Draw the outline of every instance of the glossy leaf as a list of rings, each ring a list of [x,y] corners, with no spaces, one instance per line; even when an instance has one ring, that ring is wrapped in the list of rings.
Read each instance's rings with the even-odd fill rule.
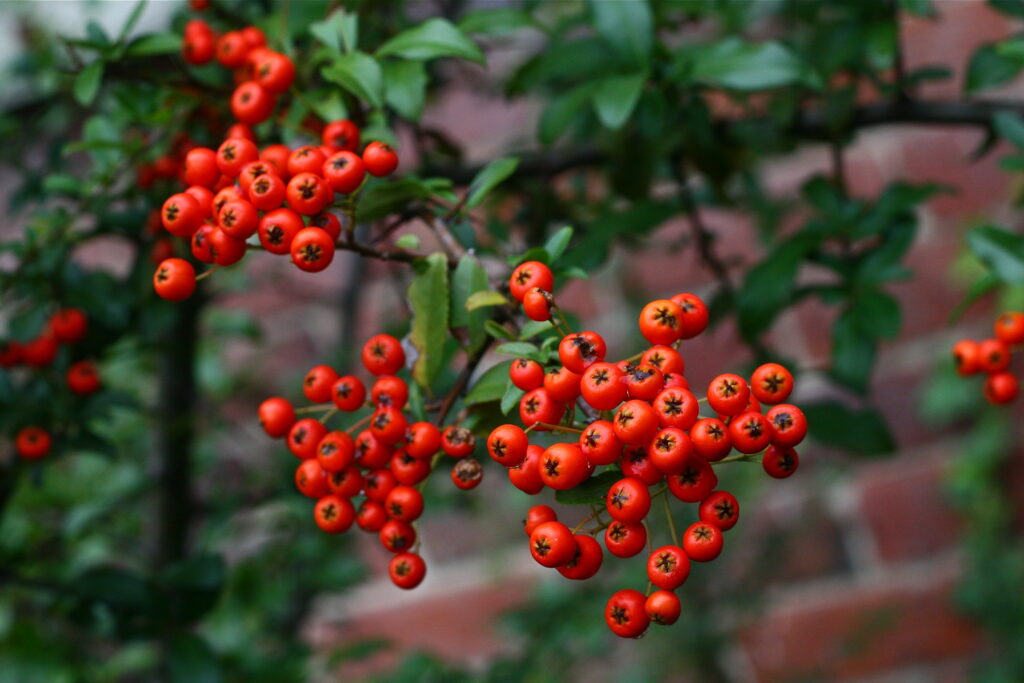
[[[425,388],[430,387],[439,374],[443,359],[445,341],[448,335],[450,295],[449,290],[447,257],[441,253],[432,253],[417,265],[417,273],[409,287],[408,297],[412,314],[410,340],[418,353],[412,372],[414,380]]]

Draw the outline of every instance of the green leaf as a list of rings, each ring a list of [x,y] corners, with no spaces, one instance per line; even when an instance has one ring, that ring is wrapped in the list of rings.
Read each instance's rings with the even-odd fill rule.
[[[567,505],[586,505],[603,503],[609,489],[625,475],[620,471],[606,471],[587,480],[575,488],[556,492],[555,497],[559,503]]]
[[[412,233],[408,233],[402,235],[395,240],[395,245],[400,248],[411,250],[417,249],[420,245],[421,241],[418,235]]]
[[[598,118],[604,126],[612,130],[617,130],[622,127],[629,118],[638,102],[647,78],[645,73],[607,77],[597,82],[592,95],[593,105]]]
[[[1024,238],[996,226],[986,225],[970,231],[967,236],[967,245],[977,258],[990,267],[1003,282],[1009,284],[1024,284]]]
[[[491,290],[483,290],[472,293],[466,300],[464,308],[468,311],[473,311],[482,308],[503,305],[509,303],[508,299],[504,295],[499,292]]]
[[[220,683],[222,679],[220,668],[215,655],[207,643],[200,636],[190,633],[180,633],[172,637],[170,644],[168,660],[169,676],[170,683]]]
[[[540,349],[534,344],[526,342],[509,342],[500,345],[495,350],[496,353],[512,356],[518,358],[526,358],[542,362],[546,359]]]
[[[862,394],[866,393],[875,359],[876,351],[876,343],[873,337],[862,330],[850,311],[846,311],[834,322],[832,334],[832,365],[829,372],[837,381]]]
[[[923,16],[927,17],[935,15],[931,0],[899,0],[899,6],[909,13],[918,16]]]
[[[800,234],[781,244],[759,264],[749,270],[738,293],[737,303],[740,331],[745,339],[752,340],[769,328],[775,317],[791,303],[796,275],[804,258],[821,240],[817,235]]]
[[[896,443],[882,415],[874,409],[854,410],[835,402],[821,403],[801,406],[809,425],[811,438],[819,443],[867,456],[888,454],[894,451]]]
[[[428,198],[438,193],[440,186],[432,184],[427,180],[407,176],[396,181],[372,185],[362,193],[356,206],[356,216],[358,221],[363,222],[373,221],[404,209],[411,201]]]
[[[999,135],[1010,142],[1018,148],[1024,148],[1024,118],[1014,111],[1004,110],[996,113],[993,117],[993,121],[995,128]]]
[[[380,65],[374,58],[364,52],[354,51],[340,57],[330,64],[325,66],[321,69],[321,75],[326,79],[341,86],[360,99],[377,108],[383,105],[384,92],[383,75]]]
[[[116,42],[123,43],[136,25],[147,3],[147,0],[139,0],[136,4],[122,28]]]
[[[597,0],[590,0],[589,4],[597,32],[606,40],[625,63],[633,65],[646,65],[650,59],[654,38],[654,23],[648,0],[621,0],[617,1]]]
[[[1016,77],[1023,65],[1019,61],[1000,53],[994,44],[987,44],[975,51],[971,58],[968,68],[964,86],[965,92],[972,93],[1002,85],[1012,80]]]
[[[994,8],[999,11],[1010,16],[1020,19],[1024,19],[1024,0],[989,0],[989,4]]]
[[[515,336],[504,327],[493,320],[487,319],[484,324],[484,328],[488,335],[496,339],[514,340]]]
[[[57,173],[46,176],[43,183],[43,188],[48,192],[73,196],[77,196],[81,190],[81,181],[77,178],[68,174]]]
[[[226,569],[223,559],[217,555],[205,554],[192,556],[167,567],[161,572],[161,583],[173,598],[169,603],[179,622],[185,624],[191,623],[206,614],[217,602],[226,578]]]
[[[510,382],[509,371],[512,361],[504,361],[488,369],[474,384],[464,399],[465,405],[472,405],[494,401],[499,401],[503,397]]]
[[[479,205],[483,200],[494,188],[513,174],[519,163],[519,159],[515,157],[506,157],[492,160],[474,177],[469,186],[467,193],[466,207],[471,209]]]
[[[459,22],[458,27],[465,34],[481,33],[486,34],[506,34],[522,28],[532,27],[536,29],[537,25],[529,14],[520,10],[508,8],[483,9],[467,14]]]
[[[395,61],[389,60],[383,64],[384,89],[384,98],[388,105],[405,118],[415,121],[419,120],[423,112],[428,76],[425,66],[422,62],[405,60]]]
[[[408,297],[412,313],[410,340],[418,352],[412,371],[413,379],[425,388],[429,387],[437,377],[443,362],[444,346],[448,333],[450,296],[448,278],[448,262],[444,253],[432,253],[417,265],[417,273],[409,287]]]
[[[357,49],[358,35],[358,15],[347,12],[339,7],[324,20],[310,24],[310,31],[320,42],[338,52],[343,50],[347,53],[353,52]]]
[[[485,60],[483,54],[475,43],[464,35],[458,28],[445,19],[439,18],[432,18],[395,36],[377,49],[376,56],[381,57],[396,55],[415,60],[427,60],[442,57],[458,57],[482,64]]]
[[[690,75],[695,81],[707,85],[736,90],[752,91],[774,88],[796,83],[799,79],[803,70],[800,61],[786,46],[774,41],[757,44],[747,43],[735,37],[730,37],[697,53],[691,67]]]
[[[510,381],[508,381],[506,389],[501,399],[500,408],[503,415],[508,415],[512,409],[516,407],[526,392],[518,388]]]
[[[136,57],[164,54],[174,54],[180,52],[182,40],[178,35],[171,33],[157,33],[142,36],[134,40],[127,46],[126,55]]]
[[[325,121],[334,121],[348,118],[348,110],[344,102],[342,93],[338,89],[331,87],[327,87],[311,92],[306,99],[316,114]]]
[[[986,294],[997,288],[1002,283],[996,273],[988,272],[973,283],[964,297],[949,314],[948,323],[951,325],[957,322],[966,310],[976,301]]]
[[[76,77],[74,83],[73,90],[75,98],[81,105],[88,106],[93,102],[99,90],[103,75],[104,67],[104,63],[100,60],[96,60],[84,68]]]
[[[548,256],[548,263],[553,264],[563,255],[571,240],[574,232],[572,227],[568,226],[564,226],[549,237],[544,246],[544,249]]]
[[[894,297],[880,290],[870,290],[859,294],[851,305],[851,312],[862,331],[870,335],[885,339],[891,339],[896,337],[900,330],[902,319],[900,305]]]
[[[535,321],[531,320],[525,322],[520,329],[519,339],[524,341],[545,333],[555,329],[550,321]]]
[[[480,310],[470,311],[466,305],[471,295],[487,287],[488,281],[486,273],[474,255],[467,254],[461,258],[453,274],[452,285],[451,326],[455,328],[467,328],[469,336],[469,350],[479,349],[487,339],[484,325],[488,317],[486,311]]]
[[[571,124],[577,121],[581,112],[587,104],[595,87],[594,83],[586,83],[571,90],[565,94],[551,100],[543,112],[539,122],[538,137],[543,144],[551,144],[561,136]]]

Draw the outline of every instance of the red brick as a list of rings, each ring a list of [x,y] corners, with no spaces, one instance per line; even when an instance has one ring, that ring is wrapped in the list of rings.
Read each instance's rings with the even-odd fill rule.
[[[831,591],[819,601],[811,599],[769,610],[740,631],[740,639],[759,681],[826,680],[848,680],[916,664],[928,664],[970,653],[979,644],[979,636],[970,623],[955,612],[951,603],[952,576],[929,579],[916,578],[898,584],[866,588],[849,587]]]
[[[944,492],[944,486],[948,460],[935,453],[911,459],[900,458],[884,464],[864,468],[859,476],[858,487],[863,518],[873,533],[879,556],[884,562],[898,562],[927,556],[952,546],[958,541],[959,522]]]

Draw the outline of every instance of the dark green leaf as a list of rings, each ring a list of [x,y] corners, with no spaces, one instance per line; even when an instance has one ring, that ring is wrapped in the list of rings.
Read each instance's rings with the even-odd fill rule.
[[[620,1],[590,0],[589,5],[593,14],[594,25],[597,31],[612,47],[625,63],[638,66],[647,64],[652,50],[654,38],[654,23],[648,0],[624,0]]]
[[[989,4],[1000,12],[1019,19],[1024,19],[1024,0],[989,0]]]
[[[851,312],[862,331],[870,335],[885,339],[892,339],[898,335],[902,321],[900,305],[894,297],[882,291],[876,290],[870,290],[858,294],[851,307]]]
[[[587,480],[575,488],[556,492],[555,498],[559,503],[567,505],[586,505],[603,503],[609,489],[624,476],[621,471],[606,471]]]
[[[199,619],[215,605],[222,589],[226,578],[226,569],[223,559],[216,555],[195,555],[167,567],[161,573],[161,584],[171,594],[170,606],[180,623],[187,624]]]
[[[482,33],[487,34],[502,34],[509,33],[522,28],[530,27],[537,28],[537,25],[529,14],[519,10],[510,8],[495,8],[493,9],[485,9],[469,13],[460,20],[458,26],[464,34]]]
[[[474,177],[469,186],[466,207],[470,209],[479,205],[483,200],[494,188],[513,174],[519,163],[519,159],[515,157],[506,157],[491,161]]]
[[[545,243],[544,248],[547,253],[549,259],[549,263],[555,263],[563,254],[571,241],[573,234],[573,228],[568,226],[564,226],[551,235]]]
[[[361,223],[376,220],[397,212],[404,208],[413,200],[428,198],[438,193],[439,186],[433,185],[427,181],[412,177],[405,177],[392,182],[373,185],[363,192],[356,207],[356,216]]]
[[[126,52],[127,56],[147,56],[161,54],[174,54],[180,51],[182,40],[178,35],[171,33],[158,33],[138,37],[127,46]]]
[[[139,0],[136,4],[122,28],[117,39],[117,43],[122,43],[130,34],[136,25],[147,3],[147,0]]]
[[[970,61],[965,82],[965,92],[972,93],[1002,85],[1010,81],[1016,77],[1023,65],[1019,61],[1000,53],[993,44],[987,44],[976,50]]]
[[[948,321],[951,325],[957,322],[970,305],[986,294],[997,288],[1002,283],[996,273],[988,272],[972,284],[970,288],[962,301],[957,304],[949,315]]]
[[[759,264],[749,271],[738,293],[737,302],[740,330],[745,339],[754,340],[770,326],[775,317],[784,310],[791,300],[796,276],[804,256],[821,241],[818,236],[803,234],[794,237],[781,244]]]
[[[519,358],[527,358],[541,362],[545,361],[544,356],[536,345],[525,342],[511,342],[502,344],[494,350],[500,354],[512,356]]]
[[[911,14],[919,16],[934,16],[934,9],[931,0],[899,0],[900,7]]]
[[[507,384],[505,392],[502,397],[500,407],[502,414],[507,415],[518,405],[525,392],[517,387],[510,381]]]
[[[428,77],[425,66],[422,62],[405,60],[395,61],[389,60],[383,64],[383,72],[385,92],[385,101],[397,112],[402,116],[413,121],[419,120],[423,110]]]
[[[504,395],[510,382],[509,377],[509,371],[512,361],[504,361],[490,368],[475,382],[464,400],[465,405],[471,405],[500,400]]]
[[[867,392],[876,353],[876,344],[874,338],[862,330],[851,313],[847,311],[839,317],[833,327],[832,336],[832,366],[829,372],[837,381],[862,394]]]
[[[324,78],[343,87],[358,98],[377,108],[383,105],[384,90],[382,70],[378,62],[368,54],[356,50],[340,57],[330,64],[322,68],[321,73]]]
[[[310,32],[321,42],[331,48],[336,52],[352,52],[357,49],[358,35],[358,14],[348,13],[343,8],[339,8],[334,11],[324,20],[310,24]]]
[[[579,115],[586,105],[595,87],[593,83],[587,83],[573,89],[561,96],[550,101],[541,116],[539,124],[538,137],[543,144],[551,144],[561,136],[571,124],[578,120]]]
[[[644,73],[630,75],[610,76],[597,82],[592,95],[594,108],[598,118],[608,129],[615,130],[621,128],[630,117],[639,99],[647,77]]]
[[[999,135],[1019,148],[1024,148],[1024,119],[1018,113],[1008,110],[1004,110],[996,113],[993,117],[993,123]]]
[[[68,174],[58,173],[47,175],[44,181],[43,186],[46,191],[51,193],[77,196],[81,190],[81,182],[75,177]]]
[[[785,46],[776,42],[767,42],[758,44],[746,43],[736,37],[730,37],[697,53],[691,68],[690,75],[695,81],[707,85],[737,90],[760,90],[779,87],[797,82],[802,72],[801,64],[795,55]]]
[[[207,643],[197,635],[190,633],[180,633],[171,639],[168,662],[171,683],[219,683],[222,679],[220,668],[215,655]]]
[[[451,327],[456,328],[467,328],[469,337],[469,348],[473,350],[478,349],[486,340],[486,334],[484,324],[488,316],[487,311],[481,310],[468,311],[467,306],[467,301],[472,294],[488,286],[487,275],[475,257],[467,254],[463,256],[452,275]]]
[[[896,443],[882,415],[874,409],[854,410],[833,401],[801,406],[807,418],[811,438],[822,444],[835,447],[861,455],[882,455],[890,453],[895,449]]]
[[[448,262],[444,253],[433,253],[426,257],[423,262],[417,265],[417,273],[409,287],[408,297],[412,313],[410,340],[418,353],[412,372],[413,378],[424,388],[430,387],[440,371],[443,359],[445,341],[448,335],[450,296],[448,278]]]
[[[426,60],[442,57],[457,57],[483,64],[485,60],[483,54],[475,43],[464,35],[458,28],[445,19],[439,18],[432,18],[393,37],[376,50],[376,56],[381,57],[396,55],[415,60]]]
[[[103,75],[104,69],[104,63],[100,60],[95,60],[87,66],[76,76],[73,89],[75,99],[84,106],[89,106],[95,98],[99,90]]]
[[[967,236],[967,244],[970,250],[984,263],[989,266],[1005,284],[1024,284],[1024,238],[996,226],[986,225],[970,231]]]
[[[501,339],[512,340],[516,337],[504,327],[492,320],[489,319],[485,321],[484,327],[487,334],[496,339]]]

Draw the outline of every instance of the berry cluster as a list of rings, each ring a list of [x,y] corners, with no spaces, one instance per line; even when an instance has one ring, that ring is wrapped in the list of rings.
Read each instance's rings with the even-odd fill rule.
[[[639,329],[651,347],[618,363],[607,362],[603,337],[593,331],[569,332],[554,319],[553,276],[544,263],[526,262],[513,271],[509,291],[532,320],[549,320],[563,335],[556,349],[560,365],[546,371],[536,360],[517,359],[510,368],[511,381],[524,392],[518,411],[525,428],[506,423],[491,431],[486,443],[490,457],[506,467],[511,484],[531,495],[548,488],[563,492],[598,483],[591,514],[573,529],[558,520],[555,511],[544,504],[531,509],[525,523],[531,554],[540,565],[556,569],[567,578],[581,580],[594,576],[602,565],[603,551],[595,536],[601,533],[606,551],[620,558],[636,556],[650,543],[646,520],[655,498],[662,497],[672,541],[648,552],[647,573],[656,593],[620,590],[607,603],[605,618],[613,633],[627,638],[641,635],[651,622],[671,625],[680,615],[680,602],[674,592],[689,576],[691,563],[715,560],[723,548],[723,534],[737,523],[740,505],[731,493],[719,489],[713,465],[734,461],[761,461],[764,470],[774,478],[790,477],[799,463],[795,448],[807,434],[807,419],[798,407],[784,403],[794,387],[789,370],[773,362],[759,366],[748,380],[734,374],[720,374],[709,385],[705,399],[690,392],[679,344],[700,334],[709,322],[706,306],[697,296],[685,293],[646,304],[639,316]],[[679,501],[697,504],[698,520],[677,537],[667,493]],[[578,434],[577,440],[542,446],[528,443],[531,430]],[[705,401],[717,415],[701,416],[700,408]],[[587,419],[577,423],[577,404]],[[763,413],[761,403],[774,406]]]
[[[52,314],[40,334],[30,341],[23,343],[11,339],[0,345],[0,367],[9,369],[19,366],[24,366],[34,371],[40,371],[51,366],[56,359],[61,345],[73,346],[85,338],[89,320],[84,312],[75,308],[61,308]],[[94,393],[100,388],[100,378],[94,363],[90,360],[81,360],[70,363],[64,375],[65,385],[72,394],[84,396]],[[27,460],[41,459],[49,453],[53,442],[47,429],[36,426],[28,426],[19,431],[15,439],[15,448],[19,456]]]
[[[410,423],[406,416],[409,391],[406,381],[396,375],[405,366],[405,355],[399,340],[382,333],[369,339],[362,349],[362,364],[375,379],[367,395],[366,385],[355,375],[340,376],[329,366],[319,365],[309,370],[303,382],[303,394],[315,405],[296,409],[285,398],[275,397],[265,400],[259,408],[259,419],[268,436],[285,439],[289,450],[301,460],[294,478],[300,493],[316,500],[313,517],[321,530],[336,534],[345,532],[355,523],[362,531],[378,534],[382,547],[395,554],[390,563],[390,577],[396,585],[407,590],[415,587],[423,580],[427,566],[416,552],[417,534],[414,523],[423,512],[424,500],[418,486],[427,478],[444,455],[457,459],[451,471],[451,480],[460,489],[473,489],[482,479],[481,463],[470,456],[476,446],[474,433],[454,424],[443,429],[424,421]],[[329,430],[325,423],[340,412],[351,413],[368,407],[370,413],[346,430]],[[297,413],[322,413],[321,418],[297,418]],[[364,498],[357,508],[351,500],[363,494]]]
[[[1011,311],[1002,313],[994,323],[994,337],[978,342],[966,339],[956,343],[952,349],[958,373],[966,377],[981,372],[988,374],[984,387],[984,396],[992,404],[1008,404],[1015,400],[1019,392],[1019,383],[1017,378],[1009,369],[1013,352],[1019,349],[1024,342],[1024,313]]]
[[[183,43],[183,57],[192,64],[202,64],[215,58],[222,65],[235,71],[238,84],[231,98],[231,112],[237,120],[218,149],[194,146],[187,150],[181,163],[180,178],[187,188],[165,199],[160,214],[163,227],[172,235],[190,240],[192,257],[203,263],[227,266],[240,262],[249,249],[262,249],[276,255],[290,255],[292,262],[303,271],[318,272],[330,266],[342,231],[352,229],[352,199],[369,176],[388,177],[398,166],[398,156],[388,144],[373,141],[360,150],[361,130],[351,120],[336,120],[323,127],[318,143],[292,148],[279,143],[258,147],[251,127],[270,118],[277,107],[277,97],[292,88],[296,68],[287,56],[266,48],[263,33],[254,26],[217,36],[206,22],[192,19],[186,27]],[[190,261],[171,257],[160,262],[154,276],[154,288],[161,297],[175,302],[188,298],[194,291],[198,277]],[[330,211],[338,194],[347,197],[336,204],[344,209],[341,217]]]

